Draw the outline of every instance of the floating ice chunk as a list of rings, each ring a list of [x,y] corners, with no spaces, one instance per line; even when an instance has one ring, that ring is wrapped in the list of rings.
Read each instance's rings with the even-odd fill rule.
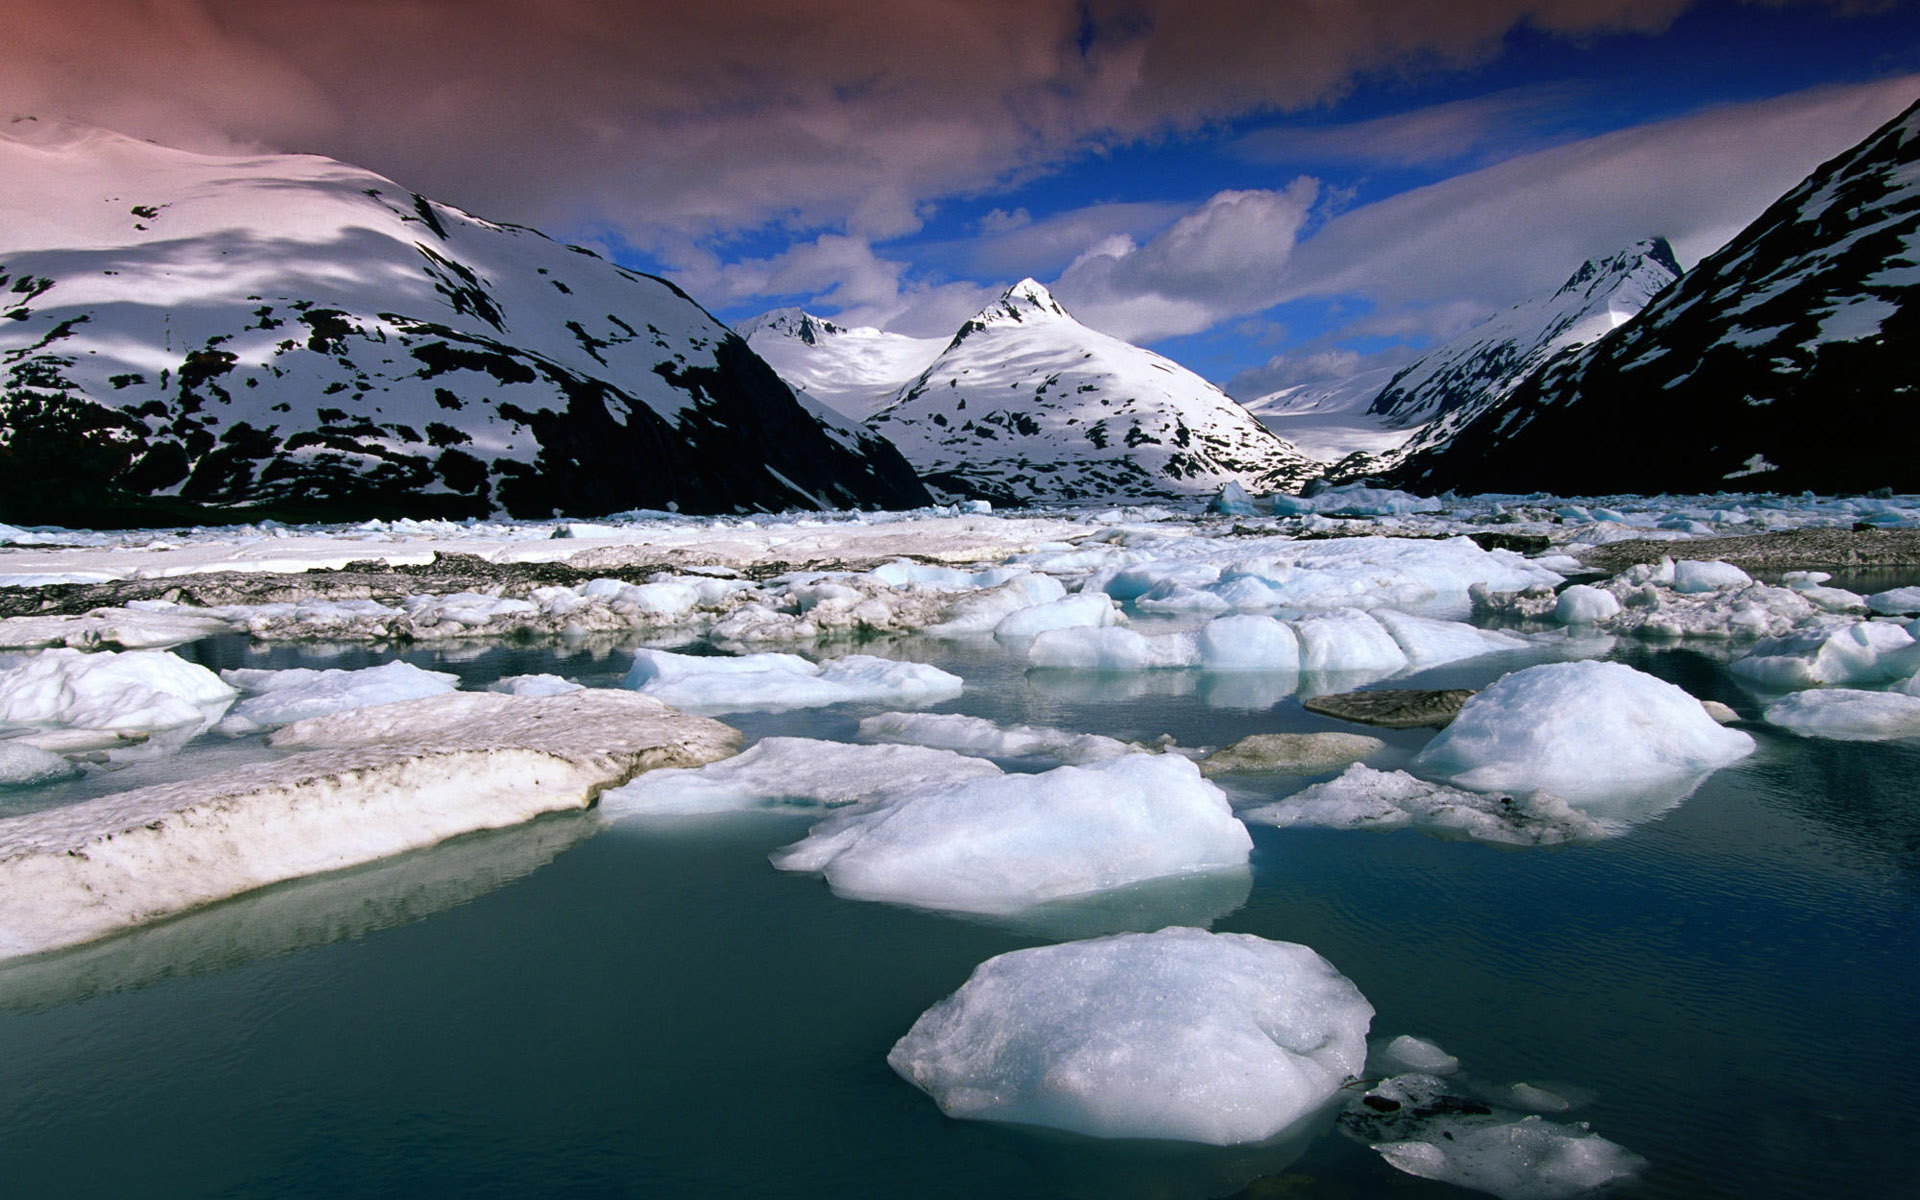
[[[1685,595],[1745,587],[1754,581],[1745,571],[1731,564],[1720,561],[1680,560],[1674,563],[1673,586],[1675,591]]]
[[[1528,648],[1525,640],[1500,631],[1481,629],[1466,623],[1417,616],[1382,607],[1371,611],[1370,616],[1387,630],[1413,667],[1424,668],[1499,653]]]
[[[1034,666],[1089,670],[1134,670],[1187,667],[1197,663],[1199,651],[1193,634],[1176,634],[1149,638],[1129,629],[1113,626],[1072,628],[1046,631],[1035,637],[1028,649],[1029,660]]]
[[[555,675],[542,673],[504,677],[487,684],[485,691],[518,696],[545,696],[562,695],[581,690],[583,686]]]
[[[604,688],[559,697],[522,698],[480,693],[456,693],[319,717],[288,726],[269,739],[278,748],[310,751],[274,761],[247,763],[210,775],[0,820],[0,959],[73,945],[284,880],[373,861],[473,831],[515,824],[545,812],[585,808],[600,789],[650,767],[704,762],[727,752],[739,735],[719,723],[674,712],[646,698]]]
[[[1505,845],[1542,845],[1599,840],[1618,830],[1544,792],[1516,795],[1467,791],[1424,781],[1402,771],[1379,771],[1355,763],[1338,778],[1308,788],[1292,796],[1240,813],[1244,821],[1281,827],[1300,825],[1348,829],[1389,830],[1407,828]]]
[[[1275,771],[1299,773],[1312,773],[1345,766],[1385,749],[1385,743],[1378,738],[1341,732],[1324,731],[1311,733],[1279,733],[1251,735],[1206,757],[1200,763],[1203,774],[1243,771]]]
[[[958,637],[992,632],[1008,615],[1030,607],[1059,600],[1067,594],[1063,585],[1051,576],[1037,573],[1022,573],[992,588],[964,596],[953,603],[939,623],[924,631],[937,637]]]
[[[1799,692],[1768,705],[1763,714],[1765,721],[1806,736],[1855,741],[1920,737],[1920,695],[1835,688]]]
[[[234,669],[222,672],[223,679],[250,695],[238,703],[220,725],[220,731],[238,736],[267,727],[341,711],[442,694],[457,689],[458,677],[450,673],[428,671],[398,660],[375,667],[355,670],[298,668],[287,670]]]
[[[1873,612],[1885,615],[1909,615],[1920,613],[1920,587],[1903,587],[1875,593],[1865,599]]]
[[[1300,620],[1294,627],[1301,646],[1301,668],[1307,671],[1336,671],[1393,673],[1408,667],[1409,659],[1393,636],[1374,618],[1356,608],[1334,611]]]
[[[708,712],[771,711],[855,702],[933,703],[959,695],[964,685],[960,678],[928,665],[854,654],[817,664],[792,654],[765,653],[736,656],[696,656],[644,649],[635,652],[635,662],[623,680],[624,685],[683,709]]]
[[[1920,663],[1920,646],[1909,631],[1897,624],[1880,621],[1865,621],[1834,627],[1819,628],[1760,640],[1748,657],[1735,661],[1730,668],[1735,674],[1765,687],[1786,689],[1827,685],[1881,682],[1910,675]]]
[[[950,751],[903,745],[858,745],[793,737],[765,738],[737,756],[696,768],[654,770],[600,796],[600,809],[607,817],[678,816],[767,809],[836,807],[865,801],[897,789],[916,789],[943,782],[1002,775],[994,764]]]
[[[1239,606],[1231,602],[1218,591],[1198,589],[1170,580],[1163,580],[1155,585],[1135,601],[1136,607],[1144,612],[1195,613],[1221,613]],[[1258,602],[1244,607],[1264,608],[1271,605],[1267,602]]]
[[[0,672],[0,723],[30,726],[57,726],[106,731],[202,730],[219,718],[237,693],[211,671],[164,651],[142,651],[82,653],[68,648],[43,651],[21,664]]]
[[[1621,604],[1613,593],[1591,585],[1575,584],[1560,591],[1553,614],[1555,620],[1564,625],[1589,625],[1603,622],[1621,614]]]
[[[1579,1125],[1569,1126],[1547,1122],[1537,1115],[1520,1116],[1449,1095],[1443,1082],[1431,1075],[1414,1073],[1387,1079],[1369,1091],[1342,1120],[1356,1129],[1389,1164],[1406,1173],[1492,1194],[1502,1200],[1563,1200],[1632,1176],[1645,1166],[1645,1159]]]
[[[1671,684],[1615,662],[1545,663],[1506,675],[1466,702],[1457,718],[1415,757],[1415,769],[1475,790],[1547,791],[1583,808],[1610,799],[1685,787],[1704,774],[1752,753],[1755,743],[1747,734],[1720,726],[1691,695]]]
[[[1208,512],[1223,515],[1252,515],[1254,511],[1254,504],[1244,488],[1237,482],[1228,480],[1209,503]]]
[[[1396,1037],[1379,1052],[1381,1058],[1394,1074],[1414,1072],[1434,1076],[1445,1076],[1458,1072],[1460,1060],[1433,1043],[1410,1035],[1401,1035]]]
[[[31,787],[75,777],[81,773],[80,768],[60,755],[30,744],[10,740],[0,742],[0,788]]]
[[[1290,626],[1274,618],[1249,614],[1222,616],[1209,622],[1198,634],[1198,662],[1210,671],[1266,671],[1293,672],[1301,669],[1300,641]]]
[[[924,1013],[887,1057],[894,1070],[932,1096],[948,1116],[1058,1128],[1098,1137],[1172,1139],[1224,1146],[1265,1141],[1320,1110],[1362,1066],[1373,1008],[1350,981],[1308,947],[1245,935],[1174,928],[1016,951],[984,961],[959,990]]]
[[[1397,516],[1423,512],[1438,512],[1442,506],[1437,499],[1417,496],[1395,490],[1378,488],[1356,483],[1323,489],[1313,497],[1314,508],[1318,513],[1347,516]]]
[[[33,648],[45,646],[62,646],[84,650],[109,649],[119,650],[164,649],[217,634],[235,631],[235,623],[223,615],[165,605],[153,609],[136,602],[124,608],[100,608],[81,615],[29,616],[0,619],[0,648]]]
[[[1051,602],[1021,609],[1006,616],[993,628],[996,638],[1007,640],[1030,638],[1051,630],[1086,627],[1105,627],[1118,623],[1119,615],[1110,597],[1101,593],[1084,593],[1067,596]]]
[[[961,912],[1010,915],[1043,902],[1109,890],[1150,879],[1246,868],[1251,841],[1219,789],[1202,778],[1197,767],[1178,756],[1137,754],[1086,767],[1064,766],[1038,775],[1011,775],[897,790],[871,804],[829,815],[802,840],[773,854],[779,869],[822,873],[836,893],[855,899],[880,900]]]
[[[879,566],[866,574],[892,587],[914,586],[938,590],[956,590],[999,586],[1020,572],[1021,568],[1002,566],[973,570],[919,564],[903,559]]]
[[[959,714],[893,713],[865,717],[859,724],[859,735],[870,740],[912,744],[976,755],[1005,758],[1043,758],[1074,765],[1104,761],[1137,752],[1141,747],[1104,736],[1029,725],[1002,727],[986,719]]]

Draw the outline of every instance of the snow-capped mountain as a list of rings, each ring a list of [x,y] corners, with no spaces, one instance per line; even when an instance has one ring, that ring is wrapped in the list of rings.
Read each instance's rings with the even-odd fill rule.
[[[770,311],[736,326],[736,332],[789,383],[850,420],[862,421],[893,401],[902,388],[930,364],[947,344],[946,338],[916,338],[868,327],[845,327],[793,307]]]
[[[966,322],[938,357],[902,391],[898,400],[872,417],[867,425],[894,442],[932,488],[1007,503],[1085,499],[1188,499],[1212,494],[1230,480],[1255,493],[1294,489],[1320,472],[1317,466],[1264,427],[1220,389],[1157,354],[1089,329],[1071,317],[1040,284],[1030,279],[1013,286],[997,301]]]
[[[1584,262],[1556,292],[1515,305],[1392,372],[1372,371],[1318,385],[1301,385],[1248,404],[1268,426],[1324,460],[1343,460],[1333,474],[1342,477],[1386,470],[1413,453],[1446,443],[1464,424],[1496,404],[1555,354],[1599,340],[1626,322],[1682,273],[1667,240],[1656,236],[1611,256]]]
[[[1554,294],[1518,304],[1419,358],[1395,374],[1367,410],[1392,427],[1409,428],[1453,412],[1477,413],[1497,402],[1548,359],[1563,350],[1595,342],[1637,314],[1654,297],[1683,273],[1666,238],[1654,237],[1607,258],[1584,262]]]
[[[1906,303],[1920,291],[1920,104],[1808,177],[1613,335],[1580,352],[1556,359],[1513,391],[1505,403],[1462,428],[1447,445],[1411,458],[1390,478],[1422,490],[1604,492],[1755,490],[1846,492],[1883,487],[1920,489],[1920,405],[1920,311]]]
[[[351,165],[315,156],[206,156],[29,117],[0,128],[0,515],[13,520],[185,519],[210,508],[321,517],[409,514],[585,514],[674,505],[689,511],[925,503],[926,495],[896,452],[867,433],[820,421],[738,337],[668,282],[626,270],[525,228],[484,221]]]

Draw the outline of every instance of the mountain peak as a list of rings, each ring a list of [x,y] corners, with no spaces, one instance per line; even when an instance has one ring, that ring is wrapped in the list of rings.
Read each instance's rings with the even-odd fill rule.
[[[1609,291],[1618,281],[1642,272],[1651,271],[1653,276],[1660,277],[1660,286],[1683,273],[1674,251],[1665,237],[1655,236],[1637,242],[1621,251],[1605,257],[1589,259],[1578,268],[1559,289],[1556,296],[1585,292],[1591,295],[1596,281],[1607,281],[1602,286]]]
[[[821,338],[845,332],[842,328],[830,321],[813,315],[798,307],[787,307],[769,311],[739,324],[734,330],[741,338],[749,340],[756,334],[764,330],[786,337],[795,338],[808,345],[815,345]]]
[[[1072,319],[1044,285],[1029,277],[1023,279],[1006,290],[997,301],[982,310],[974,320],[983,324],[1005,321],[1022,321],[1035,317],[1050,317]]]

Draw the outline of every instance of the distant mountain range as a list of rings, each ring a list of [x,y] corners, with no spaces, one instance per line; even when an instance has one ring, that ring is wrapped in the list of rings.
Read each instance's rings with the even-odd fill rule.
[[[589,515],[642,507],[704,512],[926,504],[928,495],[892,446],[827,411],[805,403],[735,335],[667,281],[626,270],[525,228],[489,222],[428,199],[363,169],[315,156],[212,157],[29,118],[0,127],[0,519],[17,522],[138,523],[269,515],[324,519],[403,515]]]
[[[1010,504],[1098,499],[1184,500],[1213,495],[1228,481],[1254,492],[1296,490],[1320,471],[1314,463],[1264,427],[1220,389],[1168,359],[1084,326],[1068,314],[1041,284],[1024,279],[967,322],[918,373],[896,383],[897,396],[867,420],[868,428],[890,439],[937,492]],[[811,366],[788,375],[798,381],[832,375],[850,360],[845,336],[824,332],[824,321],[786,317],[783,337],[811,347]],[[775,362],[804,357],[768,345],[760,334],[775,327],[764,319],[754,325],[756,342]],[[896,342],[899,362],[909,356]]]
[[[1609,337],[1555,359],[1440,443],[1413,454],[1387,476],[1394,484],[1422,491],[1691,492],[1746,490],[1849,492],[1882,487],[1920,491],[1920,458],[1912,452],[1920,433],[1920,311],[1905,302],[1920,290],[1920,104],[1816,171]]]

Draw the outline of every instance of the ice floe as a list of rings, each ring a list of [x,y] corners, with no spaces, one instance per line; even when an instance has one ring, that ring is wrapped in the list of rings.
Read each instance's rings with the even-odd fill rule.
[[[1095,1137],[1173,1139],[1224,1146],[1271,1139],[1321,1110],[1363,1066],[1372,1008],[1352,982],[1308,947],[1250,936],[1174,928],[1016,951],[983,962],[959,990],[924,1013],[887,1057],[894,1070],[932,1096],[946,1115],[1062,1129]]]
[[[219,732],[237,736],[311,717],[456,691],[459,677],[450,673],[428,671],[397,659],[374,667],[353,670],[296,668],[287,670],[233,669],[221,672],[221,678],[246,694],[218,725]]]
[[[211,671],[162,650],[84,653],[71,649],[46,650],[0,673],[0,724],[19,728],[97,731],[100,746],[116,744],[118,734],[170,731],[181,741],[211,726],[224,713],[238,693]],[[80,748],[77,742],[69,741],[64,748]]]
[[[71,778],[81,773],[81,769],[65,757],[34,745],[15,741],[0,741],[0,788],[14,788],[31,787]]]
[[[434,844],[464,833],[516,824],[548,812],[586,808],[603,788],[625,782],[641,769],[711,760],[729,752],[738,734],[716,722],[675,712],[645,697],[603,688],[558,697],[524,698],[485,693],[455,693],[323,716],[290,724],[271,737],[272,745],[299,752],[279,760],[242,764],[215,775],[148,787],[0,820],[0,959],[75,945],[284,880],[352,866]]]
[[[794,737],[769,737],[733,757],[700,767],[657,769],[600,796],[600,810],[606,818],[701,815],[738,811],[827,808],[853,804],[889,794],[974,778],[999,777],[1002,772],[990,762],[951,751],[911,745],[858,745]]]
[[[1749,655],[1734,662],[1730,668],[1737,675],[1763,687],[1779,689],[1880,682],[1910,676],[1920,667],[1920,646],[1906,628],[1894,622],[1874,620],[1822,626],[1757,642]]]
[[[1721,726],[1683,689],[1622,664],[1605,662],[1546,663],[1506,675],[1466,702],[1458,716],[1414,758],[1414,771],[1478,791],[1548,792],[1601,817],[1609,801],[1660,793],[1678,796],[1705,774],[1752,753],[1755,743],[1747,734]]]
[[[1039,774],[1010,774],[892,789],[867,804],[833,813],[815,826],[804,839],[772,855],[779,869],[822,873],[837,895],[967,913],[1014,914],[1046,902],[1107,891],[1152,879],[1246,869],[1251,840],[1221,792],[1189,760],[1173,755],[1136,754],[1089,766],[1064,766]]]
[[[1110,597],[1100,593],[1082,593],[1063,597],[1057,600],[1024,608],[1009,614],[996,624],[993,631],[996,637],[1005,640],[1031,638],[1048,631],[1073,628],[1110,626],[1117,623],[1119,615]]]
[[[541,673],[505,677],[488,684],[485,690],[519,696],[540,696],[559,695],[582,690],[582,685],[549,673]]]
[[[738,656],[704,656],[643,649],[635,652],[634,663],[624,678],[624,685],[683,709],[706,712],[771,711],[855,702],[934,703],[960,695],[964,685],[959,677],[931,666],[864,655],[849,655],[819,664],[787,653],[761,653]]]
[[[1102,735],[1027,725],[1001,726],[985,719],[966,715],[890,712],[861,719],[859,736],[872,741],[907,743],[968,754],[1010,759],[1039,758],[1077,766],[1104,761],[1140,751],[1140,746]]]
[[[1149,635],[1127,627],[1086,627],[1050,630],[1035,637],[1028,647],[1029,662],[1038,667],[1115,671],[1197,667],[1212,672],[1245,671],[1365,674],[1376,678],[1475,657],[1528,648],[1528,641],[1502,632],[1479,629],[1465,623],[1421,617],[1392,610],[1327,609],[1291,622],[1256,613],[1217,616],[1196,629]]]
[[[1506,845],[1542,845],[1600,840],[1623,827],[1602,822],[1553,795],[1537,791],[1514,794],[1469,791],[1421,780],[1403,771],[1378,771],[1356,763],[1335,779],[1274,802],[1240,812],[1246,822],[1282,827],[1301,826],[1380,830],[1411,828],[1437,834]]]
[[[1410,1073],[1383,1080],[1348,1107],[1340,1120],[1347,1129],[1363,1139],[1391,1165],[1405,1173],[1495,1195],[1502,1200],[1564,1200],[1634,1176],[1647,1164],[1640,1156],[1591,1131],[1585,1124],[1564,1125],[1501,1109],[1453,1091],[1434,1074]]]
[[[1899,692],[1880,692],[1841,688],[1832,688],[1797,692],[1768,705],[1763,711],[1763,720],[1805,736],[1857,741],[1920,737],[1920,696]]]

